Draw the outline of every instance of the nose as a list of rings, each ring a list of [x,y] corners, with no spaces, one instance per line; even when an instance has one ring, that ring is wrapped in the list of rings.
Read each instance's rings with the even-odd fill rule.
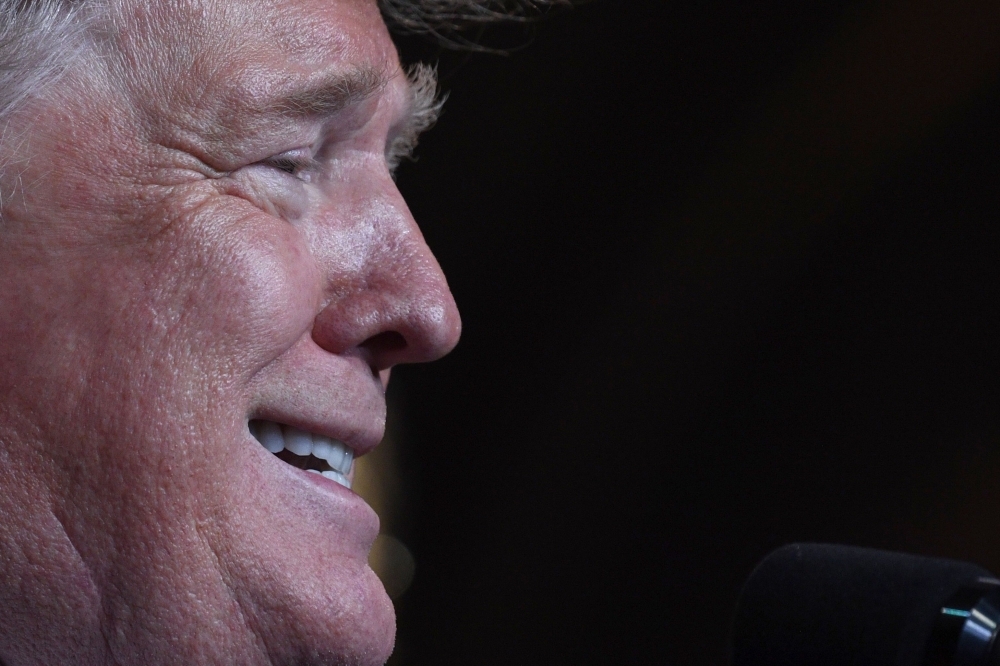
[[[327,301],[314,320],[312,337],[319,346],[334,354],[358,353],[364,356],[375,372],[385,370],[397,364],[427,362],[443,357],[457,344],[461,330],[460,315],[444,275],[400,195],[394,189],[393,195],[387,200],[370,202],[345,223],[342,217],[336,224],[335,231],[318,244],[325,272]]]

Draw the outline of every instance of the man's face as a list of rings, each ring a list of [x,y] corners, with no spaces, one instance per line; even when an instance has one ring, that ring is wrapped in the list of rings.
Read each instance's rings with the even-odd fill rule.
[[[390,177],[385,148],[408,130],[413,95],[373,0],[126,2],[99,45],[104,55],[71,72],[49,99],[37,103],[4,133],[10,164],[3,181],[4,218],[0,225],[0,549],[0,587],[0,659],[87,663],[382,663],[392,648],[393,609],[366,560],[379,520],[361,499],[338,482],[294,467],[262,447],[247,425],[280,424],[344,443],[360,456],[380,442],[385,422],[384,386],[392,364],[432,360],[450,351],[459,337],[459,318],[445,281]]]

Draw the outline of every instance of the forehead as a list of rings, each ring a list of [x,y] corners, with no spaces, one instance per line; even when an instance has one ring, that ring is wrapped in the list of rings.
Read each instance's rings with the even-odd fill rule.
[[[167,0],[124,0],[113,33],[125,77],[137,91],[136,104],[161,116],[170,107],[185,106],[202,114],[224,109],[256,108],[283,94],[325,80],[365,72],[380,73],[393,80],[399,69],[398,56],[374,0]]]
[[[332,57],[377,56],[394,56],[394,52],[375,0],[197,0],[121,0],[118,10],[119,36],[134,46],[158,44],[171,47],[170,55],[194,55],[208,47],[216,52],[244,53],[263,50],[262,54],[280,54],[303,64],[318,64]],[[124,32],[136,39],[128,39]]]

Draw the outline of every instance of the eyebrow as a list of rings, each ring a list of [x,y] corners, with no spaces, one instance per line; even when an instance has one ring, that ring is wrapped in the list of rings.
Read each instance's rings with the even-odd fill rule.
[[[259,121],[280,118],[318,118],[332,116],[356,104],[379,94],[397,77],[401,77],[405,103],[390,135],[385,152],[387,166],[393,173],[402,160],[411,159],[420,135],[435,124],[447,95],[441,95],[438,85],[436,67],[418,63],[402,70],[385,67],[358,67],[350,70],[328,74],[303,86],[282,85],[276,81],[267,95],[243,95],[242,104]]]
[[[329,75],[314,84],[287,93],[264,105],[263,111],[303,117],[331,115],[381,92],[389,82],[389,77],[385,70],[372,67],[367,67]]]

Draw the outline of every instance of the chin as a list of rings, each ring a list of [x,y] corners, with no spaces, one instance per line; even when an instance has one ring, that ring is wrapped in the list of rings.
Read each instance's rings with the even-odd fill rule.
[[[345,663],[381,666],[387,661],[393,650],[395,642],[396,622],[394,607],[381,582],[373,571],[366,565],[366,573],[362,585],[364,590],[360,597],[359,615],[352,623],[355,627],[352,638],[352,644]]]
[[[322,665],[381,666],[390,657],[395,641],[395,613],[392,603],[375,573],[366,564],[351,568],[337,562],[325,575],[314,572],[310,578],[283,567],[273,566],[263,569],[258,566],[239,570],[242,580],[231,581],[242,613],[267,656],[266,663],[278,665]]]
[[[396,612],[379,578],[368,565],[368,551],[378,531],[378,519],[373,510],[351,491],[333,484],[327,489],[283,472],[275,477],[257,477],[258,483],[244,485],[239,516],[230,515],[228,534],[220,541],[226,545],[221,562],[239,604],[274,664],[342,665],[377,666],[385,663],[394,648]]]
[[[299,595],[300,606],[296,609],[294,625],[282,627],[293,637],[293,642],[287,645],[288,652],[280,655],[276,663],[303,664],[338,664],[364,666],[380,666],[386,662],[393,650],[395,638],[395,613],[392,603],[374,572],[366,565],[357,578],[353,590],[344,589],[341,582],[337,591],[314,589],[306,591],[306,599]]]

